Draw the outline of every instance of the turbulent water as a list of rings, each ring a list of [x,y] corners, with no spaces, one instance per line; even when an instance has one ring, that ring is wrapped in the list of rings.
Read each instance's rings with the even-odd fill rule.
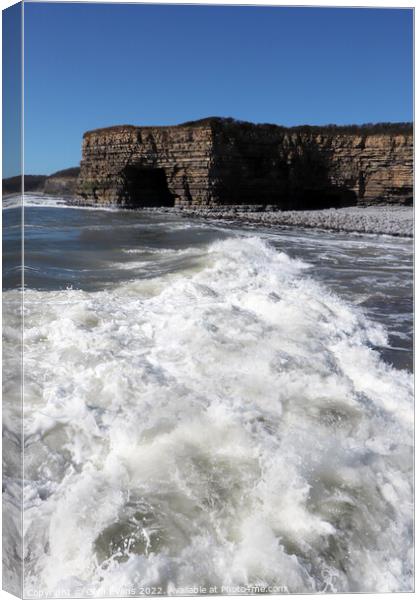
[[[184,219],[171,213],[76,209],[50,199],[29,196],[26,209],[25,374],[25,588],[30,595],[41,591],[63,596],[149,594],[350,591],[405,591],[413,588],[412,561],[412,247],[409,239],[285,229],[261,229]]]

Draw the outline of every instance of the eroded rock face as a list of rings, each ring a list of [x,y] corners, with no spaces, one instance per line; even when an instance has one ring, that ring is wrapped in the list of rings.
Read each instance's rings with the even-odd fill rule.
[[[51,176],[46,178],[42,191],[46,194],[50,195],[71,196],[75,194],[77,183],[77,176],[70,175],[68,176]]]
[[[346,133],[337,128],[332,132],[309,127],[288,129],[273,125],[257,125],[212,117],[206,120],[172,127],[143,127],[121,126],[88,132],[84,135],[82,160],[77,192],[83,203],[116,204],[130,207],[153,206],[171,206],[270,205],[283,209],[300,208],[304,209],[361,204],[390,203],[409,204],[413,197],[413,133],[406,127],[395,133],[357,131]]]

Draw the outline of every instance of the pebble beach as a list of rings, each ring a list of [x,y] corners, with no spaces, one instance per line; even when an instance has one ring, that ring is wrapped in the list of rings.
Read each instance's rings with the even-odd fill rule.
[[[210,219],[247,222],[246,223],[260,223],[265,226],[285,226],[324,229],[325,230],[343,231],[374,234],[383,234],[406,237],[412,237],[414,229],[414,211],[412,207],[402,206],[377,206],[373,207],[358,207],[334,208],[318,210],[284,211],[276,211],[237,207],[201,208],[185,208],[179,209],[181,214],[189,217],[193,216]]]

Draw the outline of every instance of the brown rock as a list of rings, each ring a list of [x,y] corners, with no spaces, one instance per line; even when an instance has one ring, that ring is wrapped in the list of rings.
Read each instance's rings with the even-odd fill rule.
[[[319,208],[357,204],[392,203],[409,204],[413,197],[413,135],[409,125],[357,127],[303,127],[290,129],[273,125],[258,125],[217,118],[211,118],[178,126],[156,127],[119,126],[84,133],[83,154],[77,192],[83,203],[116,204],[130,207],[165,206],[272,205],[281,209],[304,208]]]

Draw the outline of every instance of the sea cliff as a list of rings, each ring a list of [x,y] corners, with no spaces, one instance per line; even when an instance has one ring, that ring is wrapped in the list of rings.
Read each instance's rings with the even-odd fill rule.
[[[20,175],[2,179],[2,192],[4,196],[9,195],[21,194],[23,188],[25,193],[33,192],[43,194],[65,196],[74,196],[76,188],[77,180],[80,171],[79,167],[73,167],[58,171],[50,175],[25,175],[22,183],[22,176]]]
[[[129,207],[158,206],[213,207],[231,205],[260,205],[282,210],[299,209],[314,209],[357,205],[394,204],[411,204],[413,199],[413,137],[411,124],[386,124],[346,127],[301,127],[289,128],[273,125],[259,125],[215,117],[176,126],[154,127],[117,126],[88,132],[84,134],[81,167],[76,192],[82,203],[115,204]]]

